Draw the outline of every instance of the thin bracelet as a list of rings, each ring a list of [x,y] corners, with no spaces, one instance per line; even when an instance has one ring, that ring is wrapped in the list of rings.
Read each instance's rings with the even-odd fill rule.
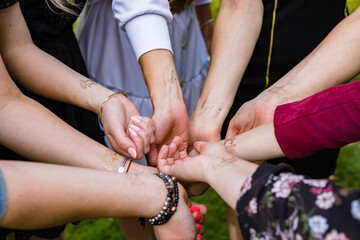
[[[128,96],[125,93],[121,92],[117,92],[115,93],[114,93],[108,96],[106,100],[105,100],[101,106],[100,111],[99,117],[100,119],[101,126],[103,126],[102,121],[102,115],[103,109],[105,105],[113,96],[118,95],[120,94],[125,96],[126,97]]]
[[[133,161],[131,159],[130,162],[125,173],[128,173],[130,166]]]
[[[125,171],[125,165],[126,163],[129,159],[126,157],[125,157],[121,165],[118,169],[119,174],[120,173],[124,173]]]
[[[210,19],[209,19],[204,23],[202,24],[200,28],[201,30],[206,26],[214,21],[211,17]]]
[[[166,223],[176,211],[178,204],[179,196],[178,185],[176,180],[173,176],[162,173],[157,173],[153,174],[161,178],[165,183],[165,185],[168,190],[168,192],[165,203],[160,211],[155,217],[151,218],[139,218],[139,223],[140,221],[141,226],[145,227],[145,221],[146,221],[153,225],[160,225]]]

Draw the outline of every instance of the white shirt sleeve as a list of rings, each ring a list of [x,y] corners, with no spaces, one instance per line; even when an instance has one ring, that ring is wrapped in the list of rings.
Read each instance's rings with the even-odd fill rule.
[[[212,2],[212,0],[196,0],[194,3],[196,6],[208,4]]]
[[[167,25],[172,19],[172,15],[169,8],[168,0],[113,0],[112,7],[115,19],[116,19],[121,29],[126,31],[135,53],[138,60],[146,52],[156,49],[166,49],[172,52],[171,44]]]

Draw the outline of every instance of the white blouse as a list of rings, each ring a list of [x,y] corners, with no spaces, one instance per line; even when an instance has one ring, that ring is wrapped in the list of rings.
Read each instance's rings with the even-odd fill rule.
[[[137,60],[145,53],[151,50],[158,49],[166,49],[172,52],[172,50],[167,25],[172,21],[172,15],[169,9],[169,5],[168,0],[112,0],[112,9],[116,20],[120,28],[126,31],[136,56]]]

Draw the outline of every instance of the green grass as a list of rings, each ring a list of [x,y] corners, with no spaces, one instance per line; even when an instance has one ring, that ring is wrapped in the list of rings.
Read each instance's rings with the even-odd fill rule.
[[[68,224],[63,234],[64,240],[116,240],[114,239],[120,240],[124,239],[117,220],[115,219],[98,219],[94,220],[85,220],[76,225]],[[211,189],[202,196],[194,198],[192,200],[207,204],[208,212],[204,225],[205,229],[204,239],[209,239],[224,240],[229,239],[226,223],[225,204],[222,199],[218,196],[216,192]],[[360,142],[357,142],[342,148],[339,156],[336,170],[334,176],[333,181],[342,186],[348,188],[360,188]],[[360,4],[360,0],[348,0],[349,13],[353,12]],[[216,17],[220,4],[220,0],[213,0],[212,4],[213,16]],[[360,75],[354,79],[360,80]]]

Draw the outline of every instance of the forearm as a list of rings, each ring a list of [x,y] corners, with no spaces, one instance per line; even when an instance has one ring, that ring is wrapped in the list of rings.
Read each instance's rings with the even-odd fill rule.
[[[248,161],[262,161],[280,157],[285,156],[280,147],[275,136],[274,123],[273,121],[268,123],[252,129],[229,139],[222,140],[228,152],[239,158],[244,159]]]
[[[6,161],[1,161],[0,166],[5,178],[8,197],[7,209],[4,217],[0,222],[0,226],[21,229],[32,229],[48,227],[90,218],[109,217],[152,217],[159,212],[166,198],[166,189],[162,180],[150,174],[116,174],[93,170],[62,166],[26,162]]]
[[[232,209],[235,209],[236,204],[238,196],[246,178],[255,172],[258,166],[257,165],[243,160],[235,157],[230,158],[225,158],[219,159],[211,163],[210,171],[206,174],[206,181],[221,197]]]
[[[116,153],[72,128],[49,111],[36,102],[24,96],[20,96],[9,101],[0,111],[0,118],[2,122],[0,133],[0,140],[1,144],[31,160],[43,162],[74,166],[104,170],[116,172],[123,161],[124,157]],[[134,163],[130,167],[131,172],[136,172],[151,171],[150,168]]]
[[[221,126],[232,104],[236,92],[251,56],[261,29],[263,9],[262,1],[239,1],[239,3],[235,3],[231,1],[222,1],[219,13],[215,23],[214,32],[212,43],[212,58],[208,74],[203,86],[200,97],[194,111],[195,115],[202,114],[208,112]]]
[[[153,50],[142,55],[139,60],[144,76],[145,81],[147,85],[149,91],[150,97],[154,107],[154,111],[174,108],[185,107],[184,103],[181,89],[174,62],[170,51],[158,49],[159,50]]]
[[[360,31],[353,31],[360,23],[360,8],[334,28],[318,47],[292,70],[268,89],[271,91],[278,91],[279,88],[289,100],[286,102],[302,99],[327,88],[343,83],[351,79],[360,72],[360,65],[358,58],[360,51]]]
[[[79,74],[48,54],[36,47],[32,41],[24,19],[21,13],[18,3],[13,6],[0,12],[0,46],[1,54],[7,68],[14,80],[18,82],[26,88],[38,94],[52,99],[69,103],[92,111],[98,114],[102,103],[111,93],[113,92],[96,84],[87,78]],[[9,22],[17,23],[11,25]]]

